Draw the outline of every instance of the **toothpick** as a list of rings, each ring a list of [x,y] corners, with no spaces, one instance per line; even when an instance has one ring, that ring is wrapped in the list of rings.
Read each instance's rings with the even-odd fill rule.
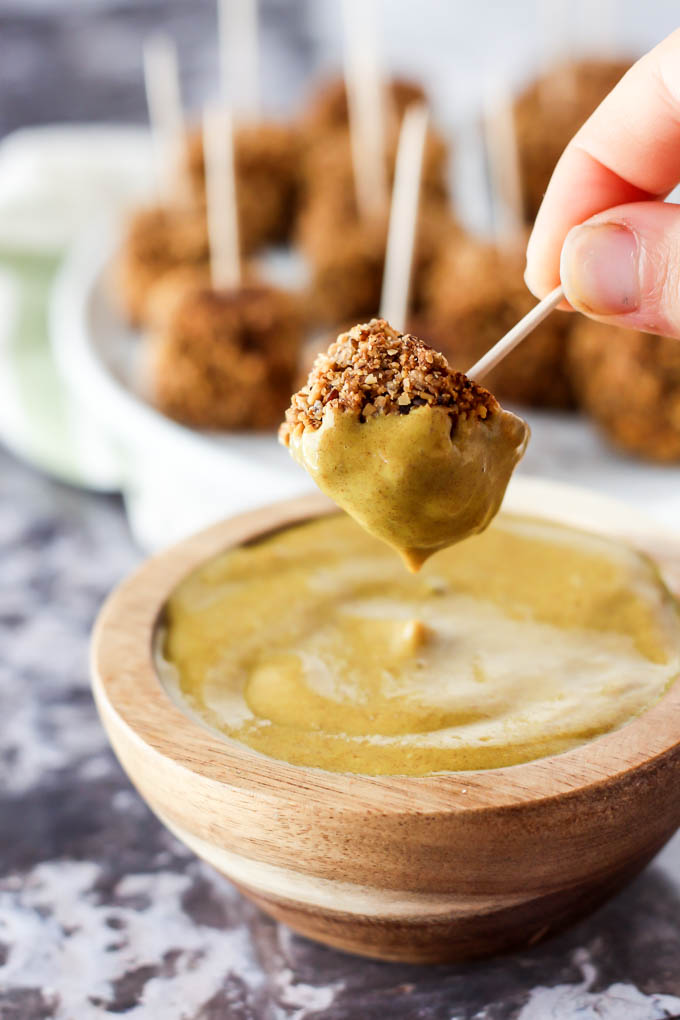
[[[218,0],[218,23],[220,78],[220,92],[223,103],[231,108],[235,117],[250,122],[257,121],[260,116],[258,24],[257,0]]]
[[[400,131],[391,204],[386,253],[380,308],[380,316],[399,328],[405,328],[408,309],[413,257],[416,237],[423,158],[427,135],[428,113],[426,106],[420,102],[409,107],[404,116]]]
[[[152,134],[157,185],[161,196],[166,200],[172,200],[177,196],[178,184],[184,141],[184,121],[180,89],[176,45],[167,35],[157,34],[146,40],[143,47],[143,59],[145,88]]]
[[[480,359],[464,374],[479,382],[493,369],[553,311],[560,303],[564,297],[563,289],[560,285],[551,292],[524,317]]]
[[[203,121],[203,140],[205,163],[207,213],[210,244],[210,259],[212,283],[216,289],[237,288],[241,282],[237,206],[233,146],[233,129],[231,113],[225,110],[214,108],[205,110]]]
[[[354,179],[359,213],[363,217],[381,213],[386,208],[388,192],[386,168],[384,84],[377,53],[377,32],[375,22],[375,9],[373,0],[343,0],[345,36],[345,81],[347,94]]]
[[[524,215],[521,182],[521,175],[514,114],[510,92],[507,88],[496,84],[485,94],[483,121],[493,200],[494,222],[497,244],[503,250],[511,250],[524,242]]]

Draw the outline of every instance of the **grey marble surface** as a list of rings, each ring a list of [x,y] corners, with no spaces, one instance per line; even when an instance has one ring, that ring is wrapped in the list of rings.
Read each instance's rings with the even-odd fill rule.
[[[430,1020],[651,1020],[680,1016],[680,842],[676,838],[635,883],[593,917],[543,945],[503,959],[451,967],[416,967],[363,961],[312,944],[269,920],[165,832],[130,786],[109,749],[90,696],[87,673],[88,633],[104,594],[137,560],[118,500],[75,492],[47,481],[0,452],[0,1017],[4,1020],[86,1020],[108,1016],[170,1020],[266,1020],[280,1018],[426,1018]]]

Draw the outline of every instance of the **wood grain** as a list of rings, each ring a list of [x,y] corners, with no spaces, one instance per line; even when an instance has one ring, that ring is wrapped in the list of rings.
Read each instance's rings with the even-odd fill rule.
[[[189,571],[226,548],[333,509],[325,498],[313,496],[260,510],[217,525],[147,562],[114,592],[102,610],[95,629],[92,652],[93,688],[100,714],[119,759],[148,804],[180,838],[234,881],[269,913],[307,935],[348,950],[385,959],[434,961],[466,958],[533,942],[595,907],[639,871],[680,825],[680,684],[674,684],[658,704],[620,730],[562,755],[504,769],[419,777],[370,777],[329,773],[272,760],[203,728],[172,703],[156,674],[152,649],[155,630],[169,593]],[[680,537],[665,536],[639,516],[614,502],[566,487],[521,478],[511,487],[506,506],[627,539],[654,557],[680,591]]]

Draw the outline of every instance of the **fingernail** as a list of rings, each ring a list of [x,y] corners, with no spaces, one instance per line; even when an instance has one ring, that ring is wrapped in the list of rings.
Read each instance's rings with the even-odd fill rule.
[[[640,286],[638,268],[638,244],[634,233],[624,225],[607,223],[574,227],[566,238],[561,257],[561,277],[567,299],[575,307],[590,313],[603,316],[625,314],[636,310],[640,303]]]

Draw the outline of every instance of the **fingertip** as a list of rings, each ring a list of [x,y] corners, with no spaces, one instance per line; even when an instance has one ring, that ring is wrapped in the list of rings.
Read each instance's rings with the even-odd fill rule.
[[[568,233],[562,247],[560,262],[560,273],[565,293],[571,305],[585,314],[605,317],[626,315],[637,310],[641,302],[638,260],[639,246],[637,236],[625,223],[614,221],[596,221],[573,227]]]
[[[578,225],[571,228],[564,239],[560,253],[560,280],[567,299],[571,307],[580,312],[586,311],[579,299],[572,280],[576,274],[575,269],[579,257],[578,252],[579,240],[583,235],[583,225]]]
[[[540,295],[535,285],[528,258],[524,273],[524,282],[531,293],[538,298]]]
[[[527,287],[537,298],[542,298],[548,291],[536,270],[537,262],[534,256],[534,238],[535,230],[532,231],[527,244],[526,255],[526,265],[524,275],[524,280]]]
[[[524,281],[527,287],[536,298],[542,299],[559,285],[560,279],[547,263],[542,252],[542,242],[538,237],[535,226],[528,241],[526,253],[526,265],[524,275]]]

